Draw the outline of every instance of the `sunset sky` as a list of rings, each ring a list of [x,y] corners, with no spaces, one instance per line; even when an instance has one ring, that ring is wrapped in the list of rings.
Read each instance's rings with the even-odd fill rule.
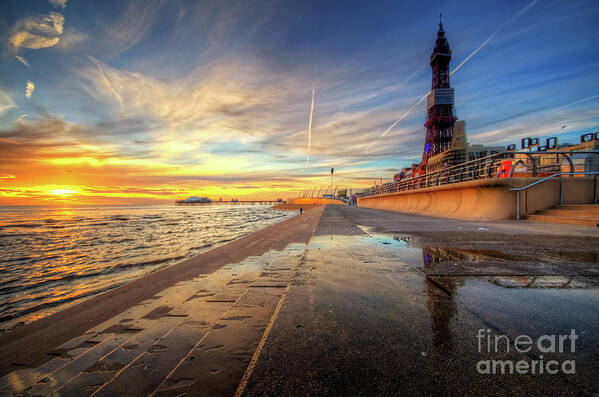
[[[599,3],[595,1],[491,1],[469,0],[437,1],[222,1],[148,0],[144,1],[36,0],[4,0],[0,2],[0,32],[3,52],[0,62],[0,204],[97,203],[159,203],[185,198],[191,195],[228,199],[288,197],[304,188],[329,184],[330,168],[335,167],[335,183],[342,187],[365,188],[376,178],[390,178],[396,170],[420,158],[424,140],[425,102],[419,105],[374,145],[375,141],[430,89],[429,56],[434,45],[440,12],[453,53],[452,70],[482,45],[451,77],[456,96],[457,117],[466,121],[470,144],[510,144],[528,136],[558,136],[561,142],[577,143],[579,134],[599,130]],[[314,97],[310,160],[307,164],[308,125],[313,89]]]

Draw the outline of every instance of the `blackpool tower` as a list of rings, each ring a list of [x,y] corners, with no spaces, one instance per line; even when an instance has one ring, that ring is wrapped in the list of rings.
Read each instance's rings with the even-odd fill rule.
[[[449,63],[451,59],[451,50],[444,31],[442,22],[440,20],[435,46],[433,52],[430,57],[430,63],[432,70],[432,81],[431,90],[427,98],[428,119],[424,125],[427,129],[426,137],[421,166],[421,168],[424,172],[429,158],[450,149],[452,141],[454,124],[456,118],[454,115],[454,89],[450,87],[450,80]]]

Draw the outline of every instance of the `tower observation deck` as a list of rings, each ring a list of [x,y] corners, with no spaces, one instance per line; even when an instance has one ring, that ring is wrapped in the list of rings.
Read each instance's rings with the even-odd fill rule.
[[[425,144],[420,168],[426,172],[426,167],[429,158],[450,149],[452,143],[454,124],[456,120],[454,113],[454,91],[450,84],[450,80],[449,63],[451,59],[451,51],[441,20],[440,22],[434,49],[430,57],[430,63],[432,70],[432,79],[431,90],[427,98],[427,107],[428,119],[424,125],[427,129]]]

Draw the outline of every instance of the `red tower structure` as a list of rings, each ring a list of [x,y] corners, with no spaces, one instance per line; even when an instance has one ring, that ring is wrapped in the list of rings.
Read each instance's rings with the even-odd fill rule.
[[[443,152],[451,147],[453,133],[454,123],[457,119],[454,115],[454,89],[450,87],[450,80],[449,63],[451,59],[451,50],[443,28],[442,20],[440,21],[435,46],[433,52],[430,57],[430,63],[432,70],[432,81],[431,90],[427,98],[428,119],[424,125],[427,129],[426,139],[420,168],[422,173],[426,173],[426,167],[429,158]]]

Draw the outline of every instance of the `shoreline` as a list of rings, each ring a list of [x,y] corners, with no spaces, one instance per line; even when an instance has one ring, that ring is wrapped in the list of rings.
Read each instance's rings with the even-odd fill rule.
[[[0,342],[3,347],[0,353],[0,371],[3,376],[16,369],[38,366],[53,357],[54,349],[48,346],[57,346],[122,312],[132,306],[152,297],[161,291],[178,282],[191,279],[202,273],[210,273],[228,264],[239,262],[250,256],[259,256],[270,250],[281,250],[291,243],[298,242],[308,243],[317,226],[324,207],[320,206],[310,206],[302,216],[296,216],[269,226],[230,242],[153,273],[148,274],[114,289],[104,292],[84,301],[36,321],[14,329],[0,336]]]
[[[108,255],[103,255],[96,258],[88,254],[88,261],[97,261],[102,267],[104,258],[117,264],[112,268],[107,268],[91,266],[93,274],[56,274],[57,280],[41,278],[38,285],[50,284],[50,288],[46,289],[37,303],[25,310],[7,315],[1,319],[0,337],[18,328],[59,312],[83,302],[97,295],[117,288],[136,279],[179,263],[215,248],[241,238],[274,224],[279,223],[295,215],[286,211],[278,210],[272,211],[272,206],[261,205],[262,209],[268,212],[278,214],[275,218],[248,224],[242,232],[231,232],[218,241],[209,237],[205,243],[197,235],[190,239],[187,232],[180,233],[180,240],[194,241],[196,246],[175,250],[164,255],[164,248],[145,254],[134,255],[121,259]],[[114,217],[125,217],[128,222],[146,218],[147,214],[133,212],[140,209],[157,208],[153,206],[119,206],[127,209],[127,213],[111,212],[116,206],[102,206],[97,209],[106,213],[97,218],[89,214],[89,207],[75,217],[61,219],[60,215],[48,212],[44,214],[36,213],[20,213],[19,217],[7,217],[0,222],[0,231],[7,229],[14,234],[32,235],[37,232],[45,236],[47,228],[50,235],[58,231],[98,224],[106,227],[102,233],[106,233],[109,223],[114,222]],[[104,274],[110,274],[109,278],[102,284],[81,294],[71,295],[78,288],[74,283],[80,282],[82,278],[90,277],[93,282]],[[74,285],[66,285],[69,290],[65,299],[52,299],[53,289],[52,282],[66,280]],[[9,301],[20,294],[36,288],[38,284],[31,282],[32,287],[22,289],[16,281],[9,292],[5,296]],[[177,229],[181,230],[181,225],[173,228],[168,224],[166,230],[161,230],[159,239],[169,235]],[[99,247],[121,247],[120,242],[110,241]],[[16,254],[21,255],[26,252],[22,247],[27,247],[26,242],[18,248],[11,250]],[[121,237],[126,241],[134,241],[135,237],[129,238],[126,232],[121,231]],[[76,218],[83,220],[83,225],[75,223]],[[48,206],[39,206],[41,211],[46,211]],[[60,249],[56,249],[55,255],[61,255]],[[4,303],[2,308],[10,308],[9,304]],[[222,223],[215,225],[217,230],[221,228]],[[133,268],[134,275],[126,275]],[[11,234],[6,234],[2,237],[12,238]],[[44,261],[41,256],[34,261]],[[158,218],[163,217],[165,213],[161,213]],[[33,266],[42,267],[34,262]],[[176,208],[172,205],[164,207]],[[149,220],[155,217],[151,214]],[[145,245],[140,240],[139,245]],[[18,226],[12,226],[16,222]]]

